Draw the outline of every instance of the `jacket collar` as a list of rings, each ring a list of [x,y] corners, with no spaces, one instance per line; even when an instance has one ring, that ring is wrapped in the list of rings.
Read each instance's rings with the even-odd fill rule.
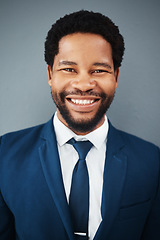
[[[102,196],[102,219],[103,219],[101,223],[94,239],[95,240],[107,239],[109,236],[110,231],[116,217],[117,216],[120,205],[121,195],[122,197],[123,188],[126,176],[127,168],[127,157],[123,151],[124,147],[125,147],[122,136],[121,137],[121,132],[113,127],[109,121],[109,130],[107,144],[106,159],[104,173],[103,193]]]
[[[123,139],[120,132],[112,126],[109,121],[109,128],[107,144],[106,159],[104,173],[104,179],[102,201],[102,217],[103,219],[101,223],[94,239],[97,240],[106,239],[109,235],[110,230],[118,211],[120,204],[121,197],[123,190],[123,186],[125,181],[127,166],[127,156],[123,152],[124,144]],[[44,125],[44,129],[42,133],[42,144],[39,150],[40,158],[43,171],[53,199],[56,205],[69,238],[70,240],[74,240],[72,225],[67,201],[64,188],[59,157],[56,137],[53,125],[53,117],[49,122]]]
[[[51,120],[44,125],[44,128],[41,136],[42,140],[42,144],[39,148],[39,152],[40,158],[41,163],[45,178],[49,188],[51,194],[59,213],[67,233],[70,240],[74,240],[73,230],[70,215],[67,201],[64,187],[63,182],[59,157],[56,137],[53,125],[53,117]]]

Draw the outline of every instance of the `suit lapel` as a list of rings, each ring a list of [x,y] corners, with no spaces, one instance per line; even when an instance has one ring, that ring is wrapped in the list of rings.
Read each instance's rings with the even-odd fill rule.
[[[115,218],[118,212],[125,179],[127,167],[127,157],[123,152],[123,148],[124,146],[123,141],[118,131],[111,126],[111,123],[110,125],[107,143],[106,159],[104,173],[103,193],[102,198],[102,219],[103,219],[101,223],[94,239],[96,240],[107,239],[108,235],[110,231]]]
[[[53,123],[51,119],[45,126],[44,135],[42,136],[42,140],[43,142],[39,149],[40,159],[45,178],[52,196],[61,218],[67,233],[70,240],[74,239],[72,225],[67,201],[64,187],[63,182],[59,157],[56,138],[53,126]]]
[[[122,139],[118,131],[112,127],[110,123],[107,144],[106,159],[104,173],[103,193],[102,198],[102,221],[96,234],[93,240],[99,240],[107,238],[109,234],[115,218],[118,212],[126,174],[127,166],[127,158],[123,151],[124,144]],[[58,151],[57,146],[57,142],[53,126],[52,118],[46,125],[42,137],[42,143],[39,149],[40,159],[45,178],[54,201],[56,205],[69,238],[70,240],[74,240],[72,225],[67,201],[64,188]]]

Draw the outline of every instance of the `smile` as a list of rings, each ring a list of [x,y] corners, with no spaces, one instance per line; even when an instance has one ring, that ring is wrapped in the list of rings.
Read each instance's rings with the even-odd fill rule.
[[[100,98],[96,97],[86,97],[84,96],[82,97],[83,96],[79,97],[81,96],[75,97],[75,96],[73,97],[71,96],[66,98],[68,106],[68,107],[72,109],[73,111],[83,113],[81,112],[86,113],[93,111],[99,107],[100,102]]]
[[[71,99],[69,100],[75,104],[80,105],[84,105],[93,104],[91,103],[95,102],[95,100],[91,100],[85,99],[81,100],[83,99]]]

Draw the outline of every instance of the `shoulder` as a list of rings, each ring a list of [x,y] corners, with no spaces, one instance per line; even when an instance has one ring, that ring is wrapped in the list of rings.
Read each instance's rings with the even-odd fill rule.
[[[119,130],[119,132],[123,139],[126,145],[130,145],[134,147],[135,146],[137,148],[149,150],[158,150],[158,146],[157,146],[154,144],[148,141],[134,135]]]
[[[160,170],[160,151],[158,147],[148,141],[142,139],[138,137],[133,135],[117,129],[112,126],[111,125],[110,131],[110,135],[108,141],[108,152],[110,147],[110,152],[114,155],[119,156],[119,158],[126,157],[124,158],[128,161],[127,162],[128,175],[139,176],[143,177],[148,176],[147,179],[149,179],[153,184],[153,181],[157,183],[159,178]]]
[[[0,137],[0,153],[3,149],[7,150],[8,149],[10,150],[17,147],[18,148],[19,146],[19,148],[23,146],[23,148],[30,146],[35,146],[43,137],[47,132],[51,132],[52,123],[52,119],[45,123],[39,125],[24,129],[13,132],[8,133]]]
[[[136,136],[121,130],[117,129],[110,124],[110,138],[114,139],[114,141],[112,141],[113,145],[115,141],[123,143],[123,149],[128,153],[142,157],[141,156],[148,158],[148,156],[154,156],[159,157],[160,155],[160,151],[159,147],[152,143],[148,141]]]
[[[1,136],[1,144],[5,143],[5,144],[9,142],[11,143],[14,142],[12,143],[19,141],[23,141],[21,140],[27,139],[25,140],[32,138],[33,136],[35,137],[40,133],[43,128],[44,124],[40,124],[42,125],[39,125],[32,127],[16,131],[12,132],[10,132]]]

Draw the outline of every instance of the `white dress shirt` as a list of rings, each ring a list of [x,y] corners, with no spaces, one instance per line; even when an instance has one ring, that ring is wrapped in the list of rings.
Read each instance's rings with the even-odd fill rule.
[[[86,162],[88,170],[90,191],[89,196],[90,201],[89,210],[89,236],[90,240],[92,240],[102,220],[101,211],[102,190],[103,184],[103,176],[105,160],[106,152],[106,145],[108,130],[108,121],[106,116],[105,121],[102,126],[86,135],[77,135],[68,128],[58,119],[57,114],[55,114],[53,121],[54,126],[56,134],[60,159],[62,173],[63,179],[67,200],[69,201],[69,197],[73,170],[75,165],[78,160],[78,154],[72,145],[65,143],[73,137],[78,141],[89,140],[93,145],[86,158]]]

